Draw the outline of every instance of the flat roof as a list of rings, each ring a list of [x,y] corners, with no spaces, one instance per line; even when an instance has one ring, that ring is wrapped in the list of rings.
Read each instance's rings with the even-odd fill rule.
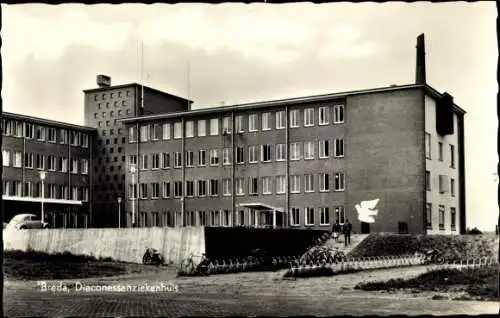
[[[137,83],[131,83],[127,84],[124,84],[111,86],[88,89],[83,90],[84,93],[88,93],[103,92],[113,89],[119,89],[129,87],[142,87],[142,85]],[[182,97],[165,92],[148,86],[144,86],[144,90],[148,90],[176,99],[189,102],[190,104],[194,102],[192,101]]]
[[[93,131],[97,131],[97,128],[86,126],[72,124],[59,121],[56,121],[37,117],[20,114],[8,112],[2,112],[1,117],[4,118],[9,118],[18,120],[35,122],[35,123],[48,125],[52,126],[56,126],[62,128],[71,128],[77,130]]]
[[[174,112],[120,119],[118,120],[124,123],[131,123],[136,122],[180,117],[230,111],[252,109],[265,107],[282,106],[288,104],[292,104],[316,102],[334,99],[339,99],[354,95],[368,94],[393,91],[420,88],[424,87],[428,94],[435,98],[439,98],[443,95],[427,84],[410,84],[408,85],[402,85],[359,90],[325,94],[293,98],[257,102],[214,107],[209,107],[188,111]],[[455,111],[464,114],[464,110],[455,104],[454,105]]]

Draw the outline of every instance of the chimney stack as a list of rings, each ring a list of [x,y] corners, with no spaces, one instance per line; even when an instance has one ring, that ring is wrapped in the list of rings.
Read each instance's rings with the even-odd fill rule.
[[[416,50],[417,48],[416,59],[416,84],[426,84],[426,69],[425,54],[426,56],[425,49],[425,42],[424,35],[422,32],[417,38],[417,43]]]

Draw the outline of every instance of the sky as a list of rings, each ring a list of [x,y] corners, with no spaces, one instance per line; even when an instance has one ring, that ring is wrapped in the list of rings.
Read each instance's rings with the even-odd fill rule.
[[[497,223],[498,213],[496,166],[497,162],[496,71],[498,54],[495,23],[496,15],[495,2],[409,3],[339,3],[323,4],[299,3],[283,5],[261,4],[223,4],[219,5],[197,4],[157,4],[91,5],[69,4],[54,6],[40,4],[2,5],[3,106],[5,111],[52,119],[77,124],[83,124],[83,89],[96,88],[96,74],[111,75],[113,85],[141,81],[141,41],[143,45],[143,80],[145,85],[194,100],[193,108],[207,107],[264,100],[414,83],[416,36],[425,32],[428,83],[439,91],[453,94],[456,103],[467,111],[465,123],[467,226],[492,231]]]

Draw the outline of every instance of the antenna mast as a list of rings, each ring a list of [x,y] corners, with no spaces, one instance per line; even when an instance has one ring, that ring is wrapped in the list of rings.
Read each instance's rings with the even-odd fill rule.
[[[187,100],[188,106],[188,110],[190,110],[190,59],[188,59],[187,66],[187,96],[188,102]]]
[[[145,42],[141,41],[141,107],[144,108],[144,74],[143,76],[144,70],[144,43]]]

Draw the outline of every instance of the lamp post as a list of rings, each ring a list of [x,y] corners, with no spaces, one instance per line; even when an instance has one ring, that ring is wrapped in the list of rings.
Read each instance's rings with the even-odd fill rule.
[[[135,227],[135,201],[137,192],[135,186],[135,180],[136,168],[135,164],[134,164],[130,166],[131,179],[133,187],[132,186],[132,191],[134,192],[132,196],[132,227]]]
[[[118,223],[120,229],[121,227],[121,201],[122,201],[121,197],[119,197],[117,198],[118,206]]]
[[[44,181],[46,176],[46,172],[44,171],[40,171],[41,187],[41,221],[43,222],[45,221],[44,214]]]

